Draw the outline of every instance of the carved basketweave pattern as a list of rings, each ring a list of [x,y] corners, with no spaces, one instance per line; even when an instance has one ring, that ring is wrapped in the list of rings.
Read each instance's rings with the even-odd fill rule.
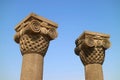
[[[91,48],[87,49],[83,49],[83,50],[80,55],[82,61],[84,65],[91,64],[97,64],[95,63],[100,64],[102,64],[104,60],[105,54],[104,49],[101,47],[94,47],[96,48],[93,48],[89,49]]]
[[[26,35],[23,35],[20,39],[20,47],[21,51],[23,54],[26,53],[33,53],[31,52],[35,53],[33,52],[38,53],[39,53],[43,55],[45,55],[45,54],[47,50],[49,45],[49,41],[45,36],[41,35],[37,34],[39,35],[35,34],[37,35],[34,34],[33,36],[32,34],[30,35],[24,34]]]

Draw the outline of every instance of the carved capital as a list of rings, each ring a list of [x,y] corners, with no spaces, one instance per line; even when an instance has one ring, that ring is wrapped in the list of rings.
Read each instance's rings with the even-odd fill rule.
[[[81,60],[82,61],[84,65],[91,64],[103,64],[105,55],[105,50],[110,47],[109,36],[110,35],[99,33],[93,32],[89,32],[87,31],[85,32],[77,39],[75,43],[76,43],[75,53],[80,56]]]
[[[16,35],[15,33],[14,39],[16,42],[20,44],[20,49],[22,53],[22,54],[29,53],[39,53],[43,55],[45,55],[46,52],[49,45],[49,41],[54,39],[56,38],[58,34],[56,30],[57,28],[57,24],[40,16],[36,16],[38,15],[32,13],[21,22],[19,23],[15,29],[16,31]]]

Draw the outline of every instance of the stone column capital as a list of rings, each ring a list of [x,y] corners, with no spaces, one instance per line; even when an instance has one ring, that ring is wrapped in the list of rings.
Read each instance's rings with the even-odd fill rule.
[[[49,44],[49,41],[54,39],[56,38],[58,34],[56,30],[58,25],[55,23],[47,19],[37,15],[33,13],[28,16],[17,25],[15,29],[16,31],[16,35],[15,33],[14,39],[16,42],[20,44],[20,46],[22,54],[27,53],[40,53],[44,55],[45,55],[46,52]]]
[[[79,55],[84,65],[91,64],[102,64],[104,62],[105,50],[109,48],[110,46],[109,37],[111,37],[107,34],[100,33],[94,32],[85,31],[79,38],[75,41],[76,45],[75,51],[76,55]]]

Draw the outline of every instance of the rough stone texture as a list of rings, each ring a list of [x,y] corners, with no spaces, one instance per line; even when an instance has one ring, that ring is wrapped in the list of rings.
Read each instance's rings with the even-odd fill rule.
[[[110,47],[109,36],[110,35],[100,33],[92,32],[85,31],[76,41],[75,43],[76,43],[75,53],[79,56],[80,56],[81,59],[84,65],[91,64],[102,64],[104,60],[105,54],[105,50]]]
[[[75,51],[76,55],[80,56],[80,58],[85,67],[86,79],[87,80],[103,80],[103,77],[102,68],[101,68],[104,61],[105,55],[105,50],[110,47],[109,37],[111,37],[107,34],[106,34],[94,32],[85,31],[79,38],[75,41],[76,45]],[[98,69],[100,70],[97,70]],[[94,70],[96,71],[93,71]]]
[[[30,35],[23,35],[20,40],[20,49],[24,55],[24,53],[29,53],[33,52],[34,54],[34,52],[39,53],[44,56],[47,50],[49,44],[49,40],[46,38],[45,37],[45,36],[37,34],[35,35],[30,34],[32,35],[28,34]]]
[[[43,60],[48,48],[50,40],[52,40],[56,38],[58,34],[57,33],[56,28],[57,30],[57,24],[51,21],[44,18],[33,13],[32,13],[23,20],[17,25],[15,29],[16,31],[16,33],[14,37],[15,41],[20,44],[20,49],[23,56],[22,70],[21,73],[21,80],[42,80],[43,68]]]

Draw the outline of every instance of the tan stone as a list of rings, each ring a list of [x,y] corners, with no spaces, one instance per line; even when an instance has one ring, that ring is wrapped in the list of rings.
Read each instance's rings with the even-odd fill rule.
[[[14,37],[15,41],[20,44],[20,49],[23,56],[23,61],[22,65],[21,78],[20,80],[42,80],[43,74],[43,63],[44,57],[46,53],[49,46],[50,39],[51,40],[52,40],[56,38],[58,34],[57,33],[56,28],[57,30],[57,24],[49,20],[37,15],[33,13],[32,13],[23,20],[17,25],[15,29],[16,31],[16,33]]]
[[[42,79],[43,75],[42,77],[43,73],[43,60],[44,62],[43,56],[35,53],[31,53],[29,54],[24,54],[22,63],[22,67],[21,78],[20,80],[42,80]]]
[[[103,76],[102,65],[100,64],[89,64],[85,66],[85,80],[103,80]]]
[[[104,61],[105,55],[105,50],[110,47],[109,37],[111,37],[107,34],[106,34],[94,32],[85,31],[79,38],[75,41],[76,45],[75,51],[76,55],[80,56],[80,58],[85,67],[86,80],[103,80],[102,65]]]

